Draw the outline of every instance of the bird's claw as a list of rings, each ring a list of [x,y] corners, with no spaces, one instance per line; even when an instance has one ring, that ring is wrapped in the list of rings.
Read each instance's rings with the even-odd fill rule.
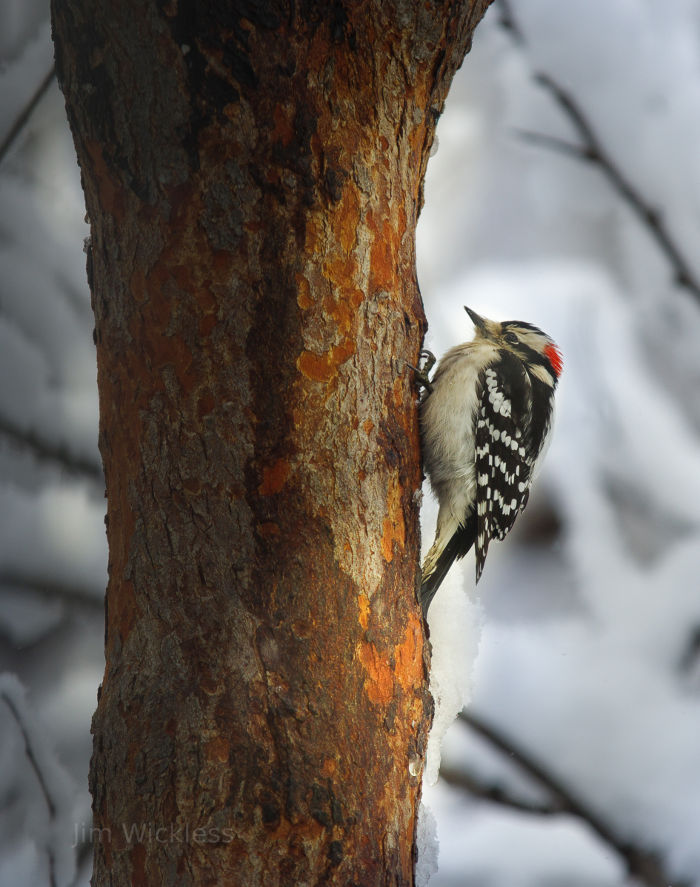
[[[428,349],[422,349],[419,354],[419,366],[417,367],[407,363],[407,366],[414,371],[416,383],[429,393],[431,393],[433,389],[429,376],[430,372],[437,361],[435,357]]]

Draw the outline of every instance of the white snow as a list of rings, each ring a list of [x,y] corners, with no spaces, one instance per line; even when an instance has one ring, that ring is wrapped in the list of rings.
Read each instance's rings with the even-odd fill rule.
[[[418,813],[418,818],[416,840],[418,855],[415,871],[415,887],[426,887],[430,879],[438,870],[438,855],[439,845],[437,835],[437,824],[434,815],[431,810],[425,803],[421,803]]]
[[[469,568],[470,574],[468,582],[474,585],[474,559],[472,554],[455,565],[442,583],[428,613],[431,648],[430,691],[435,702],[435,711],[427,749],[424,777],[425,782],[432,785],[437,781],[441,755],[441,745],[443,737],[455,718],[471,697],[472,683],[471,677],[479,643],[481,613],[479,605],[470,599],[465,590],[464,568]]]

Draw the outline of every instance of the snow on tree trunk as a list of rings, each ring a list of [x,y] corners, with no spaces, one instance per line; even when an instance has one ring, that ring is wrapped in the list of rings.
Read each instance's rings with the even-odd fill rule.
[[[414,386],[405,362],[415,363],[425,324],[415,276],[414,232],[435,121],[486,2],[252,3],[54,2],[52,11],[58,70],[79,159],[91,228],[88,268],[96,323],[101,447],[107,484],[110,561],[106,611],[106,670],[95,719],[91,782],[97,839],[94,884],[411,884],[420,771],[431,713],[423,632],[415,594],[418,559],[417,502],[420,474]]]

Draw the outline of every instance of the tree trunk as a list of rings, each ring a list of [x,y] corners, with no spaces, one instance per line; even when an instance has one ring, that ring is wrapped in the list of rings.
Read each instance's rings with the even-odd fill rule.
[[[106,609],[106,669],[93,726],[95,740],[91,776],[96,835],[94,885],[155,884],[411,884],[421,766],[431,714],[423,630],[415,594],[419,548],[416,495],[421,479],[413,377],[405,362],[415,363],[425,327],[414,262],[414,234],[428,152],[446,91],[487,2],[195,2],[191,0],[52,0],[57,66],[80,163],[91,230],[88,268],[96,325],[101,447],[107,485],[110,562]]]

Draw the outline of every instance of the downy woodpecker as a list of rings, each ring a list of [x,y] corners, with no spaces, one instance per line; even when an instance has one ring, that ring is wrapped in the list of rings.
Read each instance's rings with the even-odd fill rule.
[[[518,321],[494,322],[465,307],[475,327],[474,340],[452,348],[442,358],[419,409],[424,467],[439,503],[436,536],[423,564],[420,597],[424,615],[453,561],[464,556],[475,545],[477,583],[481,575],[491,539],[503,539],[526,504],[539,459],[544,454],[552,420],[554,394],[562,367],[561,353],[552,339],[534,325]]]

